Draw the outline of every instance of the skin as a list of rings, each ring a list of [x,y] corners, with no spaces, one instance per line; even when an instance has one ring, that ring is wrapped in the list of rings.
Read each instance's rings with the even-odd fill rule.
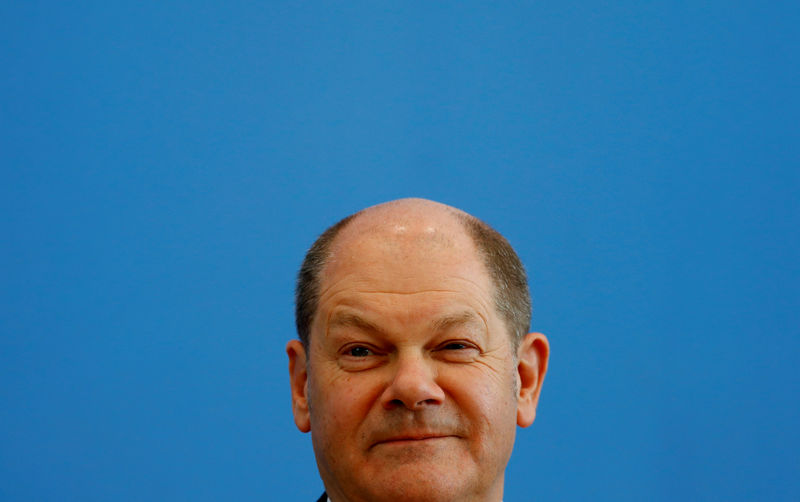
[[[454,208],[419,199],[404,199],[364,210],[337,238],[322,276],[320,302],[312,324],[308,353],[297,339],[287,344],[295,424],[302,432],[310,432],[321,477],[332,502],[415,501],[501,501],[503,490],[503,474],[513,448],[516,426],[528,427],[533,421],[550,350],[543,334],[529,333],[515,350],[504,322],[494,308],[492,282],[471,240],[453,217]]]

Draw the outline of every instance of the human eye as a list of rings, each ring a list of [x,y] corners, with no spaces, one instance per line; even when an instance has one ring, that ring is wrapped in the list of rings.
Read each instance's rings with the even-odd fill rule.
[[[347,355],[357,358],[363,358],[373,354],[372,350],[366,347],[359,345],[353,346],[347,349],[346,352]]]
[[[371,345],[362,343],[352,343],[342,347],[339,352],[339,363],[342,368],[349,371],[358,371],[370,368],[380,364],[383,359],[382,354],[378,349]]]
[[[451,340],[440,344],[436,350],[440,357],[448,361],[461,362],[468,362],[473,360],[480,354],[480,350],[475,344],[465,340]]]

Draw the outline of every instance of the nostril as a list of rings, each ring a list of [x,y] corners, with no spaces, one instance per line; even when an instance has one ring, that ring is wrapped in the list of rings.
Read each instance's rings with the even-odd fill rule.
[[[418,410],[428,406],[439,404],[444,400],[443,390],[438,386],[435,369],[415,354],[411,354],[405,357],[399,358],[393,364],[391,379],[386,382],[386,387],[383,392],[381,400],[385,409],[401,409]]]

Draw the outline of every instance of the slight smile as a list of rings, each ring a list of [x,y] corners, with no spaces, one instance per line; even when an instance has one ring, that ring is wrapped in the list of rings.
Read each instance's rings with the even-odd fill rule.
[[[425,435],[421,436],[400,436],[386,439],[379,441],[371,446],[386,445],[398,445],[420,443],[430,442],[441,439],[452,438],[458,438],[458,436],[452,435]]]

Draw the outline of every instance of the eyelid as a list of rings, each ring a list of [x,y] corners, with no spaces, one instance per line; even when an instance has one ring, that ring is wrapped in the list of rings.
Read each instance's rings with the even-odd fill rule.
[[[473,342],[468,340],[460,339],[455,339],[451,340],[448,340],[438,345],[435,350],[467,350],[471,349],[478,350],[480,353],[480,348]],[[459,349],[447,349],[451,345],[462,345],[463,347]]]
[[[339,349],[337,358],[339,367],[343,370],[349,372],[357,372],[366,371],[380,366],[386,362],[386,353],[369,343],[359,342],[351,342],[343,345]],[[360,356],[349,353],[355,348],[362,348],[368,351],[368,353]]]
[[[373,355],[380,355],[381,351],[373,345],[368,343],[360,342],[351,342],[342,346],[339,351],[340,355],[346,356],[353,357],[349,352],[355,348],[361,347],[366,349]]]

